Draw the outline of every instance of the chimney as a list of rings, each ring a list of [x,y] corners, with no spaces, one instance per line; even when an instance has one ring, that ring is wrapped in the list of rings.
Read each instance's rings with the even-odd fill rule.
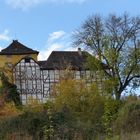
[[[82,54],[81,48],[78,48],[78,51],[79,55],[83,55]]]

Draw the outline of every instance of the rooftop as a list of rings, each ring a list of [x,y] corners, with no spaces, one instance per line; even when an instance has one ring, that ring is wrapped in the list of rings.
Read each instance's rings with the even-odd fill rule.
[[[84,51],[78,52],[80,51],[53,51],[49,57],[46,61],[38,61],[39,66],[40,64],[41,69],[52,70],[56,69],[60,70],[69,68],[72,69],[79,70],[83,70],[87,69],[86,64],[86,62],[87,56],[90,54]]]
[[[30,48],[27,47],[19,42],[17,41],[19,40],[13,40],[13,42],[6,48],[2,50],[1,49],[0,55],[15,55],[30,54],[38,54],[39,52]]]

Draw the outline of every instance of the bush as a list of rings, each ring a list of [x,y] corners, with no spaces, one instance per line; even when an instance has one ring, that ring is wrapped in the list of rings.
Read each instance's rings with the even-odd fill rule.
[[[106,99],[104,107],[104,115],[102,116],[102,120],[105,132],[106,135],[110,137],[113,135],[113,127],[112,127],[115,120],[116,120],[118,116],[118,112],[121,107],[122,103],[121,101],[112,99]]]
[[[43,126],[47,124],[49,125],[48,120],[48,118],[47,113],[43,112],[29,112],[27,111],[17,116],[6,119],[1,122],[0,123],[0,139],[5,139],[5,137],[15,134],[19,135],[23,135],[25,134],[29,136],[33,136],[31,137],[35,140],[41,139],[43,137],[44,129],[43,131]]]
[[[15,102],[5,102],[5,99],[1,94],[0,99],[0,121],[2,121],[4,119],[9,118],[14,116],[18,116],[20,113],[20,112],[16,107],[14,103]]]
[[[100,133],[102,133],[103,129],[101,119],[104,112],[104,97],[100,95],[96,86],[94,85],[90,86],[92,87],[87,87],[87,85],[83,82],[85,81],[78,81],[71,79],[67,79],[69,80],[63,80],[59,83],[61,84],[56,85],[55,90],[57,93],[54,101],[54,105],[56,110],[56,112],[60,113],[65,118],[66,116],[67,120],[66,118],[65,128],[67,128],[64,130],[68,130],[72,132],[70,133],[74,133],[73,136],[77,133],[78,134],[80,134],[83,138],[84,139],[90,139],[95,137]],[[67,114],[64,113],[67,112]]]
[[[124,105],[121,109],[118,114],[118,117],[116,121],[115,122],[114,127],[114,131],[118,133],[119,134],[123,133],[127,133],[140,132],[140,99],[135,96],[129,96],[126,100]]]
[[[7,77],[6,77],[4,73],[2,73],[0,74],[2,85],[0,89],[0,93],[4,98],[6,102],[11,102],[11,101],[15,103],[16,107],[17,106],[21,105],[20,96],[18,90],[17,92],[17,88],[16,85],[13,84],[9,82]]]

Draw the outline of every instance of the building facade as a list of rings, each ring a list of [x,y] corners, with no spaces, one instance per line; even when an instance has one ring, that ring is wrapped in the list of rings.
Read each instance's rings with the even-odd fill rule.
[[[7,77],[12,77],[11,80],[17,87],[18,92],[19,90],[21,100],[23,104],[27,104],[25,103],[31,98],[36,99],[42,102],[46,102],[46,100],[50,98],[51,91],[53,87],[54,84],[59,83],[60,79],[66,76],[65,74],[66,70],[70,70],[71,72],[70,73],[73,78],[78,80],[83,78],[86,79],[86,83],[89,84],[94,81],[98,78],[96,74],[95,73],[93,74],[86,65],[86,61],[89,54],[85,51],[81,51],[81,49],[78,49],[78,51],[53,51],[47,60],[43,61],[38,61],[37,58],[39,52],[31,49],[22,44],[16,40],[14,40],[7,48],[3,49],[0,53],[0,61],[1,59],[0,67],[3,68],[1,67],[11,66],[12,70],[12,72],[8,75],[12,75]]]

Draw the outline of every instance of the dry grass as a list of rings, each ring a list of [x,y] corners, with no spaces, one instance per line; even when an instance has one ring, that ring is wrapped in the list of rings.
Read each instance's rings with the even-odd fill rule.
[[[113,138],[107,138],[105,140],[140,140],[140,133],[123,134],[115,136]],[[104,139],[103,139],[104,140]]]
[[[6,140],[33,140],[32,136],[30,136],[27,134],[13,133],[8,135],[7,134]]]

